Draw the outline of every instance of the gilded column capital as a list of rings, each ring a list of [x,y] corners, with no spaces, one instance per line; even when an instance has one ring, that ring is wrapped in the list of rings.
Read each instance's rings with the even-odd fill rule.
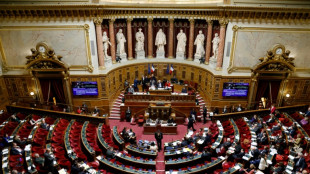
[[[192,24],[195,22],[195,19],[188,19],[191,25]]]
[[[94,21],[95,25],[101,25],[102,23],[102,19],[100,18],[96,18],[92,21]]]
[[[219,22],[221,27],[226,27],[227,23],[228,25],[228,20],[226,19],[220,19]]]
[[[174,18],[168,18],[169,22],[174,22]]]
[[[209,19],[206,20],[206,21],[208,25],[213,25],[213,21]]]
[[[148,17],[147,20],[149,22],[153,22],[153,17]]]
[[[127,18],[126,21],[127,19],[127,23],[131,23],[133,20],[133,18]]]
[[[113,23],[112,24],[115,22],[115,18],[113,18],[109,20],[109,23]]]

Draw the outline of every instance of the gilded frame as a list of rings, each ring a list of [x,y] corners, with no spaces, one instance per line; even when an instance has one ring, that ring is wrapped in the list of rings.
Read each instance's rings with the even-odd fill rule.
[[[288,32],[305,32],[310,33],[310,29],[300,28],[273,28],[255,27],[242,27],[235,25],[232,27],[233,33],[232,46],[230,54],[229,68],[228,66],[227,70],[229,74],[235,71],[246,71],[251,72],[251,71],[253,67],[239,67],[235,66],[234,62],[235,54],[236,47],[237,43],[238,32],[240,31],[247,32],[255,31],[262,32],[266,31],[266,32],[270,31],[275,32],[279,32],[283,33]],[[295,70],[298,72],[303,72],[301,71],[310,72],[310,68],[300,68],[296,67]],[[259,59],[259,57],[256,58]]]
[[[90,45],[89,30],[89,26],[90,25],[87,24],[83,25],[73,25],[63,26],[59,25],[51,26],[4,26],[0,27],[0,31],[9,30],[59,30],[84,30],[85,41],[86,49],[87,65],[74,65],[68,66],[69,70],[76,71],[87,71],[92,72],[94,68],[92,64],[91,52]],[[0,39],[0,53],[2,57],[3,70],[5,71],[14,70],[21,70],[26,69],[26,65],[11,66],[7,65],[7,58],[3,47],[1,37]]]

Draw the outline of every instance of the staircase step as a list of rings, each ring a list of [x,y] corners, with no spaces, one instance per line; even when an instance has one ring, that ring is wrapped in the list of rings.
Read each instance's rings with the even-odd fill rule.
[[[116,101],[115,100],[114,105],[120,105],[122,103],[118,101]]]
[[[115,113],[120,114],[120,111],[115,110],[111,110],[113,111],[110,111],[110,113]]]
[[[120,110],[120,107],[118,106],[114,106],[113,105],[112,110]]]
[[[121,118],[119,117],[111,117],[110,115],[109,119],[113,119],[118,120]]]

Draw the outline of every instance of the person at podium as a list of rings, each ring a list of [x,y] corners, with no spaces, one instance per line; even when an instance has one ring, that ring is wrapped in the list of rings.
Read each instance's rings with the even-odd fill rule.
[[[96,105],[95,107],[92,115],[94,116],[98,116],[99,114],[99,110]]]
[[[168,124],[173,124],[174,122],[173,117],[172,119],[171,115],[167,121]]]
[[[162,80],[158,80],[157,87],[158,88],[164,88],[164,86],[162,82],[160,81]]]
[[[181,93],[187,93],[187,90],[184,86],[181,91]]]
[[[134,87],[133,89],[132,84],[128,89],[128,93],[131,94],[135,93],[134,92]]]
[[[131,121],[131,111],[129,107],[128,108],[126,112],[126,121],[129,122]]]
[[[178,83],[178,80],[175,75],[171,78],[171,82],[174,83]]]

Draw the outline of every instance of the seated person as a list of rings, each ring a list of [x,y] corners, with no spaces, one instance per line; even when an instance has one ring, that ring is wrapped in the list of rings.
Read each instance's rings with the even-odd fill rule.
[[[129,87],[129,82],[128,84],[127,78],[124,83],[124,87],[125,89]]]
[[[16,145],[22,145],[22,146],[26,144],[27,142],[28,141],[23,141],[21,140],[19,135],[17,135],[15,136],[13,141],[16,143],[18,144]]]
[[[80,114],[82,113],[82,109],[81,111],[80,106],[77,110],[77,113]]]
[[[275,131],[281,130],[281,124],[279,123],[275,125],[274,125],[271,130],[273,134]]]
[[[271,115],[270,120],[269,118],[266,122],[268,125],[275,122],[275,120],[274,115]]]
[[[39,154],[37,153],[34,154],[35,162],[35,163],[39,164],[40,167],[44,167],[44,158],[39,156]]]
[[[217,115],[218,113],[219,115],[219,111],[218,107],[215,107],[214,111],[212,112]]]
[[[239,104],[237,108],[237,111],[240,112],[243,110],[241,104]]]
[[[181,93],[187,93],[187,90],[184,86],[181,91]]]
[[[171,78],[171,83],[178,83],[178,80],[175,75]]]
[[[168,80],[165,84],[165,88],[167,88],[171,86],[170,80],[169,82]]]
[[[49,130],[49,126],[50,128],[49,124],[46,123],[44,118],[43,120],[42,118],[41,124],[41,128],[46,129],[44,130]]]
[[[157,144],[156,146],[155,142],[151,142],[150,146],[150,150],[155,151],[159,150],[158,149]]]
[[[303,126],[308,124],[310,122],[308,121],[309,119],[310,118],[306,117],[300,121],[300,124]]]
[[[95,107],[92,115],[94,116],[98,116],[99,114],[99,110],[96,105]]]
[[[295,164],[294,167],[295,171],[299,171],[301,172],[305,167],[306,169],[307,165],[305,161],[305,158],[304,158],[302,153],[300,153],[297,155],[299,156],[294,159]]]
[[[300,147],[300,145],[302,141],[301,134],[298,134],[296,139],[294,141],[294,146],[296,147]]]
[[[160,81],[162,80],[158,80],[157,87],[158,88],[164,88],[164,86],[162,82]]]
[[[305,113],[305,117],[309,117],[310,115],[310,106],[307,111]]]
[[[136,137],[135,133],[131,130],[133,129],[129,129],[127,132],[127,133],[129,137],[128,139],[131,144],[136,144]]]
[[[184,146],[182,150],[184,155],[187,156],[192,156],[193,151],[187,146],[185,146],[185,148]]]
[[[0,147],[5,147],[9,145],[9,141],[10,137],[6,132],[5,136],[2,137],[2,140],[0,144]]]
[[[134,87],[133,89],[132,84],[128,89],[128,93],[131,94],[135,93],[134,92]]]
[[[297,125],[296,123],[292,123],[294,124],[290,127],[288,129],[290,136],[293,137],[296,135],[296,131],[298,130]]]
[[[107,159],[114,159],[115,157],[115,152],[111,146],[108,150],[107,148],[106,155]]]
[[[257,116],[258,115],[254,115],[252,119],[250,121],[251,124],[253,124],[257,122],[258,121]]]
[[[24,151],[16,144],[18,143],[13,143],[13,145],[11,149],[11,154],[14,155],[22,155]]]
[[[11,117],[11,121],[17,122],[20,123],[20,119],[15,115],[17,114],[13,114]]]
[[[167,121],[168,124],[170,124],[174,123],[174,119],[170,116],[168,120]]]
[[[36,121],[35,121],[32,117],[29,121],[30,125],[33,126],[38,122]]]
[[[268,139],[265,132],[264,134],[263,132],[262,137],[258,138],[257,141],[259,144],[266,145],[268,144]]]
[[[85,102],[83,102],[82,107],[81,109],[84,114],[86,114],[88,111],[88,107]]]
[[[54,162],[55,158],[52,156],[51,149],[49,148],[47,148],[44,154],[44,167],[48,170],[52,171],[56,170],[54,168]]]
[[[211,154],[206,148],[201,155],[201,159],[204,161],[211,161]]]

